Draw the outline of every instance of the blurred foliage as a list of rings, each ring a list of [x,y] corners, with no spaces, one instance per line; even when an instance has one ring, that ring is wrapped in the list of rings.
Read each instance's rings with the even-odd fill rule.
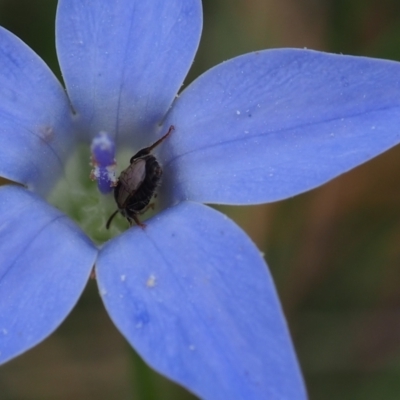
[[[304,373],[311,399],[383,399],[388,400],[400,398],[400,198],[400,147],[397,148],[311,192],[277,203],[251,207],[222,207],[246,230],[266,256],[279,291]],[[187,82],[217,63],[245,52],[269,47],[302,47],[400,60],[400,2],[393,0],[204,0],[204,33],[200,49]],[[0,368],[0,399],[146,399],[189,399],[194,397],[149,369],[129,348],[109,320],[101,305],[94,282],[90,282],[78,306],[57,332],[35,349]],[[55,0],[0,0],[0,24],[13,32],[40,54],[60,77],[54,46],[54,26]]]

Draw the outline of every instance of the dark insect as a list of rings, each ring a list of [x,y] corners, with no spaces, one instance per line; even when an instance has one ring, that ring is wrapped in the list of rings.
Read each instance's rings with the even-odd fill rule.
[[[139,221],[138,215],[144,213],[149,207],[150,201],[160,181],[162,174],[162,169],[157,160],[150,152],[169,136],[175,127],[171,125],[167,133],[152,145],[137,152],[130,160],[130,164],[126,169],[122,171],[118,179],[117,185],[114,189],[114,197],[117,204],[118,208],[110,217],[107,222],[106,227],[108,230],[115,215],[119,212],[127,219],[131,226],[135,223],[143,228],[146,225]]]

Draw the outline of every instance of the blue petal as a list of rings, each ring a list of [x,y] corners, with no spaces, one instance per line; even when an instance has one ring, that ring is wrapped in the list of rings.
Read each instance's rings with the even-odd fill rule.
[[[203,202],[233,204],[251,204],[279,200],[314,188],[364,162],[400,142],[400,63],[366,58],[335,55],[304,50],[281,49],[252,53],[230,60],[208,71],[189,86],[177,100],[164,126],[175,125],[175,132],[164,146],[164,187],[167,191],[170,203],[185,199]]]
[[[101,295],[111,318],[130,343],[152,367],[181,384],[204,399],[302,399],[306,397],[302,380],[282,312],[273,283],[260,253],[246,235],[227,217],[203,205],[184,202],[148,221],[145,229],[133,228],[108,244],[101,250],[97,264],[97,275]]]
[[[170,106],[192,62],[200,37],[202,21],[201,0],[120,0],[116,1],[104,0],[59,0],[57,16],[57,49],[61,66],[69,94],[75,108],[82,117],[84,125],[92,136],[102,131],[118,135],[119,140],[132,141],[133,136],[140,141],[136,147],[146,144],[145,134],[153,134]]]
[[[87,281],[96,257],[97,251],[87,237],[64,215],[27,190],[20,187],[4,186],[0,188],[0,364],[24,352],[37,344],[53,332],[65,318],[77,301]]]
[[[54,75],[37,55],[14,35],[0,27],[0,176],[4,177],[28,186],[35,191],[45,194],[63,171],[63,164],[71,149],[74,140],[72,125],[71,112],[66,94]]]

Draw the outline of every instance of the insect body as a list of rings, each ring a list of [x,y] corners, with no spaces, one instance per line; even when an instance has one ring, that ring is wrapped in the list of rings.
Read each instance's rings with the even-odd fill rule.
[[[106,227],[108,230],[114,216],[119,212],[128,220],[132,227],[133,221],[139,226],[144,227],[145,225],[139,221],[138,215],[144,212],[148,209],[150,201],[160,181],[162,174],[162,169],[157,160],[150,152],[171,134],[175,127],[171,125],[167,133],[152,145],[137,152],[130,160],[130,165],[124,170],[121,173],[115,188],[114,189],[114,197],[117,204],[118,208],[110,217],[107,222]]]

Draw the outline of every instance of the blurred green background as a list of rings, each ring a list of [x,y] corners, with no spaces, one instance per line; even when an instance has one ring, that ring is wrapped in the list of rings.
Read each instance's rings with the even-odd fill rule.
[[[243,227],[265,254],[279,291],[312,400],[349,399],[400,399],[400,146],[320,188],[288,200],[266,205],[250,207],[226,207],[222,208]],[[248,51],[274,47],[301,47],[352,54],[400,59],[400,3],[396,0],[204,0],[204,33],[200,49],[188,80],[193,79],[211,66]],[[192,395],[148,369],[136,356],[113,326],[103,308],[94,282],[90,282],[78,306],[56,333],[39,346],[0,368],[0,399],[55,399],[146,399],[194,399]],[[27,43],[60,75],[54,48],[54,28],[55,0],[0,0],[0,24],[15,33]]]

